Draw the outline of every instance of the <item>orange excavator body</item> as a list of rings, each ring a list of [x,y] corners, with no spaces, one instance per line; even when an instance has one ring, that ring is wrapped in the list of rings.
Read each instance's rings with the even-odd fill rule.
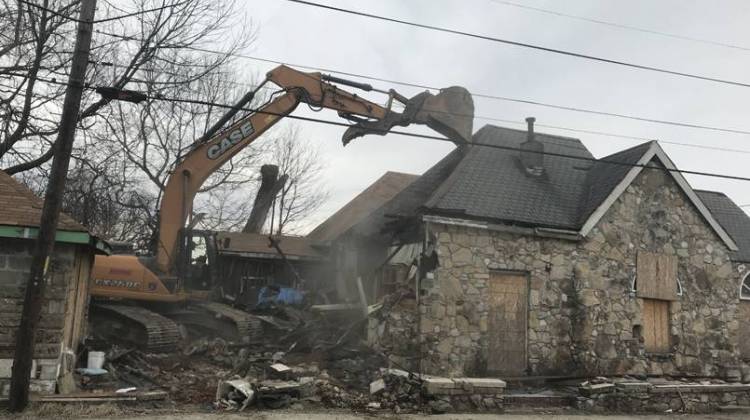
[[[180,160],[169,177],[160,204],[157,247],[155,257],[148,258],[125,255],[100,256],[95,259],[90,294],[95,297],[119,300],[169,303],[208,299],[214,278],[210,282],[188,278],[196,272],[191,252],[195,247],[191,229],[186,227],[191,216],[193,199],[208,177],[256,139],[290,113],[302,102],[314,107],[336,110],[342,117],[355,122],[344,135],[344,144],[352,139],[367,134],[385,135],[394,125],[406,126],[413,122],[425,124],[449,136],[458,143],[465,142],[470,138],[473,109],[470,95],[462,88],[452,88],[435,96],[426,92],[408,101],[394,91],[382,92],[389,94],[388,106],[384,107],[341,89],[333,82],[367,90],[374,90],[371,86],[317,73],[301,72],[282,65],[267,73],[266,79],[255,91],[270,81],[282,88],[268,102],[208,140],[196,142],[195,147]],[[209,262],[207,266],[200,265],[206,278],[206,267],[215,267],[213,236],[202,232]],[[407,105],[403,113],[394,112],[389,108],[394,98]],[[235,106],[210,132],[229,119],[243,106]],[[225,311],[223,316],[241,318],[237,313]],[[143,323],[144,314],[128,314],[139,317],[138,322]],[[246,104],[252,97],[252,91],[244,99]],[[128,312],[120,308],[107,308],[113,311]],[[164,347],[163,340],[158,345]]]

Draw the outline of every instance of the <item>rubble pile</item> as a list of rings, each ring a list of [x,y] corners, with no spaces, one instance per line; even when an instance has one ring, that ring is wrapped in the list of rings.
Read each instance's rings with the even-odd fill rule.
[[[380,372],[381,377],[370,384],[370,393],[374,401],[379,403],[379,408],[391,410],[397,413],[404,411],[417,411],[421,409],[424,398],[422,394],[423,382],[418,376],[402,370],[394,369],[381,369]]]
[[[317,313],[287,306],[267,307],[256,315],[264,323],[264,335],[260,341],[252,343],[233,343],[220,338],[200,338],[182,343],[180,351],[167,354],[147,352],[114,344],[108,345],[104,376],[80,378],[79,387],[85,381],[87,389],[119,389],[134,388],[139,391],[158,390],[167,391],[174,403],[209,406],[224,410],[243,410],[251,406],[261,408],[280,408],[297,404],[366,410],[371,401],[368,390],[372,378],[380,376],[379,369],[387,364],[386,357],[373,351],[363,343],[364,320],[358,317],[354,320],[346,313]],[[384,404],[383,407],[393,407],[394,403]]]

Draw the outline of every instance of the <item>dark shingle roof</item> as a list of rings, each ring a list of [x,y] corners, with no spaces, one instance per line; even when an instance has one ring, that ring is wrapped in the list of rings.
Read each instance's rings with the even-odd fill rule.
[[[502,222],[560,228],[577,228],[579,223],[578,208],[585,191],[587,170],[592,164],[584,160],[551,155],[544,155],[545,174],[540,177],[528,176],[520,164],[519,153],[515,150],[492,148],[475,145],[471,147],[467,154],[448,179],[426,204],[430,212],[462,217],[486,219]],[[517,149],[526,139],[526,131],[504,128],[488,125],[479,130],[474,136],[474,142],[489,144]],[[589,158],[594,158],[578,139],[537,133],[535,138],[544,144],[546,152]]]
[[[479,130],[473,137],[473,142],[496,145],[501,147],[486,147],[476,144],[456,149],[436,164],[415,181],[354,228],[355,232],[368,236],[388,229],[392,216],[408,217],[430,214],[527,226],[579,230],[595,211],[624,179],[634,164],[641,160],[646,153],[661,150],[656,142],[647,142],[594,161],[592,155],[578,139],[536,133],[536,139],[544,144],[547,153],[544,157],[544,175],[540,177],[529,176],[521,165],[518,148],[526,138],[526,131],[504,128],[488,125]],[[721,193],[699,192],[699,196],[715,219],[733,238],[741,250],[733,257],[750,263],[750,219],[744,212]],[[403,229],[403,225],[391,224],[392,229]],[[620,166],[605,161],[624,163]]]
[[[631,166],[621,165],[600,161],[593,164],[588,174],[586,182],[586,194],[581,202],[581,206],[579,210],[579,224],[583,224],[589,217],[602,203],[610,194],[615,187],[621,182],[632,168]],[[652,142],[647,142],[602,158],[602,160],[627,164],[636,164],[644,154],[648,151],[651,146]]]
[[[750,262],[750,217],[742,209],[723,193],[711,191],[695,190],[696,193],[709,210],[714,217],[733,239],[740,250],[731,254],[732,260],[740,262]]]

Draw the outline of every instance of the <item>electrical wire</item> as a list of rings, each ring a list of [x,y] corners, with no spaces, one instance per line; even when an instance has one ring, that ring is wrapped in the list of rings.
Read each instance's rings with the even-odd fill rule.
[[[637,164],[620,162],[612,160],[591,158],[587,157],[546,151],[542,152],[534,151],[534,153],[550,156],[560,157],[596,163],[601,163],[632,167],[637,167],[655,169],[662,169],[671,172],[693,175],[745,181],[750,181],[750,177],[745,177],[690,170],[661,168],[656,168],[648,164]],[[232,105],[224,104],[208,101],[196,100],[177,98],[169,98],[161,96],[149,96],[149,99],[166,101],[180,103],[187,103],[210,106],[229,109],[237,109],[255,113],[284,117],[303,121],[312,122],[348,128],[353,125],[346,123],[315,118],[291,115],[266,111],[260,109],[244,107],[236,107]],[[388,134],[395,134],[423,139],[451,142],[453,143],[453,140],[443,137],[408,132],[396,130],[389,130]],[[496,149],[521,152],[523,150],[517,147],[505,146],[482,142],[472,141],[469,145],[486,147]]]
[[[213,106],[218,108],[231,109],[282,117],[298,120],[348,128],[353,126],[351,124],[335,121],[272,112],[250,107],[241,107],[209,101],[179,98],[172,98],[159,95],[146,95],[147,99],[177,103],[186,103],[209,106]],[[565,158],[596,163],[601,163],[622,166],[664,170],[668,172],[743,181],[750,181],[750,177],[745,177],[701,171],[655,167],[648,164],[637,164],[620,162],[604,158],[600,159],[590,157],[545,151],[531,151],[531,153]],[[445,137],[414,133],[396,130],[389,130],[388,134],[396,134],[409,137],[448,142],[454,142]],[[468,145],[511,151],[520,152],[521,148],[474,141]],[[46,82],[67,85],[71,85],[66,82],[39,79]],[[83,89],[94,90],[97,88],[84,83]]]
[[[58,12],[50,8],[39,5],[27,0],[17,0],[18,2],[47,12],[54,15],[76,23],[91,23],[91,24],[107,22],[126,18],[148,13],[164,10],[182,5],[188,2],[187,0],[177,3],[154,8],[130,13],[116,16],[108,18],[98,19],[91,21],[86,21],[67,15]]]
[[[441,32],[510,45],[561,55],[611,64],[643,70],[657,72],[682,77],[742,87],[750,87],[750,83],[693,74],[680,71],[628,62],[548,47],[484,35],[425,24],[372,14],[303,0],[285,0],[285,1],[303,5],[315,7],[347,14],[400,24]]]
[[[655,35],[688,41],[741,50],[750,51],[750,48],[734,44],[693,37],[677,34],[670,33],[632,26],[576,15],[569,14],[552,10],[526,5],[505,0],[488,0],[494,3],[543,13],[561,17],[603,25],[628,30]]]
[[[527,99],[509,97],[478,92],[471,92],[473,97],[507,102],[519,103],[580,113],[584,113],[665,125],[736,134],[750,135],[750,131],[745,130],[667,120],[597,110],[549,103]],[[276,60],[243,54],[222,52],[204,48],[188,46],[184,46],[185,49],[214,54],[225,55],[262,62],[287,65],[298,68],[322,72],[326,72],[403,86],[436,91],[441,91],[439,87],[424,84],[405,82],[382,77],[362,74],[322,67],[313,66]],[[94,31],[101,34],[127,40],[144,41],[137,38],[109,33],[102,31]],[[490,116],[481,118],[491,120]]]
[[[621,134],[595,130],[580,129],[556,125],[537,123],[537,127],[549,128],[577,133],[590,134],[637,141],[647,141],[658,140],[654,138]],[[744,149],[712,146],[658,139],[661,144],[668,144],[676,146],[733,153],[750,154],[750,150]],[[501,118],[478,115],[472,117],[481,120],[521,125],[525,125],[527,123],[506,118]],[[250,87],[255,87],[249,83],[236,82],[220,82],[225,85],[238,85]],[[451,112],[435,110],[433,112],[457,116],[462,116],[466,117],[471,116]],[[131,79],[132,82],[146,84],[150,82],[140,79]],[[170,75],[178,75],[175,73],[159,70],[158,72]],[[315,69],[309,66],[295,65],[295,67]],[[358,75],[353,73],[345,73],[351,75],[366,78],[369,76]],[[123,67],[122,65],[113,63],[113,67]],[[275,90],[270,87],[263,87],[264,90]],[[392,81],[392,83],[406,84],[407,83]],[[265,60],[277,63],[282,63],[270,60]],[[340,74],[343,72],[331,71]]]

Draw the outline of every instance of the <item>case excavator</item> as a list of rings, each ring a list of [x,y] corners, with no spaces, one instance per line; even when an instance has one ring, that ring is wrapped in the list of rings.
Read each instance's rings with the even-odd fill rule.
[[[244,97],[211,128],[178,163],[168,179],[160,205],[157,246],[154,256],[116,255],[96,256],[90,288],[92,297],[91,316],[95,332],[106,337],[130,342],[152,351],[172,351],[184,334],[179,324],[211,331],[241,341],[256,340],[262,331],[259,318],[221,302],[221,281],[218,277],[216,240],[213,232],[194,229],[198,220],[192,216],[193,199],[206,179],[234,156],[295,109],[302,102],[316,109],[328,108],[337,111],[339,116],[351,122],[343,136],[344,145],[355,138],[370,134],[385,135],[395,126],[406,126],[413,123],[424,124],[460,145],[468,143],[472,135],[473,104],[470,94],[462,87],[450,87],[434,95],[426,91],[408,99],[394,91],[378,90],[369,85],[315,72],[302,72],[282,65],[267,73],[265,81]],[[223,129],[269,82],[280,88],[262,105]],[[340,85],[387,94],[388,98],[384,107],[341,89]],[[400,113],[392,109],[395,100],[405,106]]]

